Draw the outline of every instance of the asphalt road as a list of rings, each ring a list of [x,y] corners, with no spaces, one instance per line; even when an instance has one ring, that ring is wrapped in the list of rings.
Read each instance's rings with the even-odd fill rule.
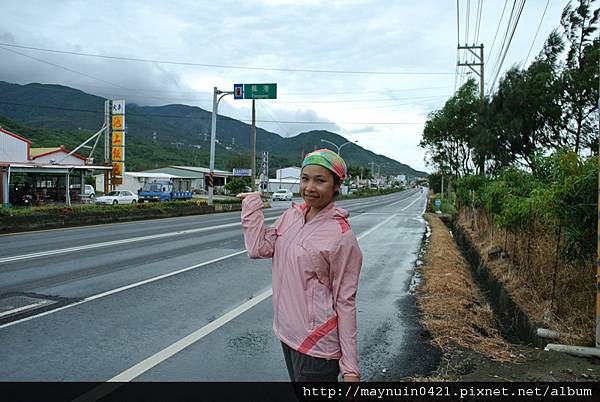
[[[270,260],[250,260],[245,253],[239,216],[236,212],[24,233],[0,236],[0,381],[7,381],[261,381],[284,381],[288,379],[279,343],[271,332],[272,312],[270,278]],[[337,202],[351,212],[350,223],[359,240],[364,257],[358,295],[359,357],[364,380],[393,380],[400,376],[424,373],[434,366],[436,355],[425,344],[416,320],[414,301],[409,289],[425,226],[421,217],[427,196],[416,189],[383,196]],[[290,203],[278,202],[264,213],[271,224]]]

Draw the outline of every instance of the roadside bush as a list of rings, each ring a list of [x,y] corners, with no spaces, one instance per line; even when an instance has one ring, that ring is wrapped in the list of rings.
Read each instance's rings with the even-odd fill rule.
[[[68,207],[64,205],[52,205],[36,207],[0,208],[0,216],[24,216],[47,215],[67,215],[93,213],[107,213],[122,212],[130,210],[149,209],[155,209],[162,210],[172,208],[180,208],[204,206],[209,205],[206,199],[193,199],[184,201],[171,201],[160,203],[156,202],[144,203],[137,203],[125,205],[101,205],[97,204],[75,205]],[[225,200],[214,200],[214,204],[238,204],[242,201],[238,199],[229,199]]]
[[[510,263],[503,274],[517,294],[521,294],[525,307],[535,310],[539,323],[549,314],[557,318],[546,322],[560,332],[579,334],[584,343],[592,339],[595,316],[594,300],[596,292],[595,268],[596,264],[598,173],[597,156],[582,158],[571,152],[561,150],[549,156],[537,156],[531,172],[512,167],[504,170],[495,178],[482,183],[481,178],[465,178],[456,182],[459,201],[464,203],[459,215],[464,227],[470,227],[476,238],[489,244],[502,245]],[[475,190],[475,204],[472,198],[464,196]]]
[[[399,188],[379,189],[371,189],[366,187],[362,187],[356,191],[351,194],[343,195],[340,194],[337,198],[338,200],[358,198],[375,196],[379,195],[383,195],[398,192],[403,190]]]

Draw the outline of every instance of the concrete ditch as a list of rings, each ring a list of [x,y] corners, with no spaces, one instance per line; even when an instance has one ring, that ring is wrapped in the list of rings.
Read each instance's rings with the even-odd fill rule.
[[[537,331],[538,327],[514,301],[501,282],[495,278],[471,240],[469,234],[456,224],[453,216],[449,215],[439,216],[451,230],[456,243],[469,265],[478,286],[490,304],[498,321],[500,331],[507,340],[531,345],[543,348],[548,344],[548,340],[538,336]]]

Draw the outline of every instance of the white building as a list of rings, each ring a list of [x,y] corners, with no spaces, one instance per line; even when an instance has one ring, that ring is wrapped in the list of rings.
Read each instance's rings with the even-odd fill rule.
[[[0,127],[0,201],[3,207],[8,207],[19,202],[21,197],[28,195],[36,206],[48,203],[71,203],[71,192],[66,189],[81,188],[86,175],[91,174],[95,171],[110,170],[112,167],[87,165],[85,158],[75,154],[69,156],[69,151],[61,147],[41,149],[31,148],[31,141]]]
[[[287,189],[291,191],[296,194],[300,193],[299,192],[299,188],[301,169],[300,167],[288,167],[276,170],[276,179],[268,179],[268,187],[264,191],[268,192],[272,192],[276,191],[280,189]],[[260,180],[256,181],[257,188],[260,188]]]
[[[139,173],[164,173],[187,179],[191,179],[191,186],[193,190],[208,190],[208,177],[210,173],[210,169],[205,167],[183,166],[168,166],[166,167],[148,170]],[[233,172],[214,169],[214,182],[215,190],[221,191],[224,186],[233,176]]]
[[[83,165],[86,163],[86,158],[76,153],[69,155],[70,151],[64,148],[64,144],[59,147],[45,148],[30,148],[30,156],[32,160],[38,163],[49,164],[60,164]]]
[[[18,135],[0,127],[0,162],[29,162],[29,152],[31,143],[32,142]]]
[[[114,186],[115,190],[123,191],[124,190],[133,192],[135,194],[148,182],[156,180],[169,180],[173,178],[180,178],[180,176],[173,175],[162,173],[134,172],[125,172],[123,176],[123,180],[122,184]],[[95,175],[96,187],[98,189],[104,189],[104,175]]]
[[[276,170],[276,179],[295,179],[295,180],[299,179],[299,178],[301,174],[301,168],[299,167],[288,167]]]

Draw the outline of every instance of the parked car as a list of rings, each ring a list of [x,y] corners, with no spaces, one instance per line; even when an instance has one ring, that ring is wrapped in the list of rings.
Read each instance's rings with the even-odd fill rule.
[[[272,199],[273,201],[277,200],[281,200],[285,201],[292,200],[293,194],[290,190],[286,189],[282,189],[275,191],[272,195]]]
[[[90,202],[94,202],[95,196],[95,190],[93,186],[88,184],[84,184],[84,192],[82,195],[80,192],[80,184],[70,184],[70,195],[71,201],[78,200],[89,200]]]
[[[105,204],[110,205],[110,204],[114,205],[121,204],[133,204],[138,202],[138,196],[130,191],[111,191],[105,195],[96,198],[96,204]]]

